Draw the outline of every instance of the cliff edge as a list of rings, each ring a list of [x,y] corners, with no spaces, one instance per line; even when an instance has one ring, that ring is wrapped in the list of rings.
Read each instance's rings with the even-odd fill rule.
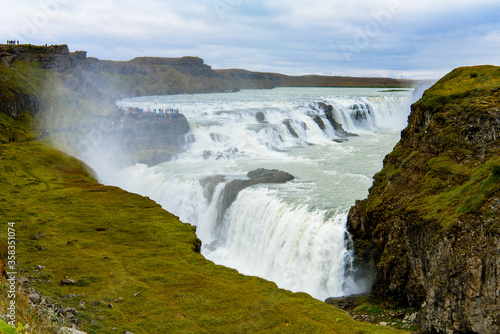
[[[418,320],[424,331],[431,333],[500,333],[500,201],[500,67],[490,66],[456,68],[426,91],[423,97],[413,105],[407,128],[402,132],[400,141],[384,161],[384,167],[375,177],[367,199],[358,202],[349,210],[348,227],[353,239],[360,274],[377,272],[372,294],[375,300],[395,305],[412,307],[419,311]]]

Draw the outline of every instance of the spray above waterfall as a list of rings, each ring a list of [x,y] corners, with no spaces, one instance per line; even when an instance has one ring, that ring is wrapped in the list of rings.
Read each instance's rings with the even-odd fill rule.
[[[160,113],[167,108],[178,109],[190,125],[182,149],[162,163],[135,164],[109,173],[101,154],[99,165],[89,158],[102,181],[152,198],[183,221],[197,226],[197,234],[203,242],[202,254],[214,262],[234,268],[245,274],[257,275],[275,282],[282,288],[306,292],[320,299],[366,291],[370,286],[372,277],[358,277],[352,273],[352,255],[347,246],[348,235],[345,226],[347,211],[355,200],[365,197],[372,181],[372,175],[381,168],[382,160],[399,138],[399,132],[405,125],[411,99],[411,91],[384,92],[376,89],[302,88],[282,88],[266,91],[244,91],[236,93],[144,97],[118,101],[121,109],[140,108]],[[162,141],[161,135],[150,139],[154,142]]]

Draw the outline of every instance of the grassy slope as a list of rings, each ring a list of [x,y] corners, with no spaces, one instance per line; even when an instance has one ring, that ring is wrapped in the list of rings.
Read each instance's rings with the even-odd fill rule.
[[[91,333],[110,333],[115,326],[121,332],[127,330],[137,333],[217,333],[229,332],[324,333],[383,333],[391,330],[382,327],[356,323],[344,313],[304,294],[295,294],[279,289],[272,283],[258,278],[239,275],[236,271],[215,265],[194,252],[195,233],[190,225],[184,224],[149,199],[96,183],[80,162],[40,143],[25,143],[5,144],[1,145],[0,192],[0,231],[7,231],[7,222],[16,222],[18,244],[17,253],[24,277],[32,275],[38,279],[34,287],[58,303],[76,308],[85,322],[83,328]],[[57,283],[66,276],[77,281],[77,286],[61,286]],[[57,300],[70,294],[77,294],[76,298]],[[36,233],[42,233],[46,238],[34,239]],[[78,304],[83,300],[86,306],[84,311]],[[36,265],[45,266],[43,270],[35,270]],[[37,246],[43,247],[42,251],[37,250]],[[123,302],[114,302],[121,297]]]
[[[389,328],[355,322],[343,312],[305,294],[296,294],[276,288],[275,284],[258,278],[240,275],[234,270],[215,265],[194,252],[196,237],[193,227],[184,224],[149,199],[123,191],[117,188],[100,185],[88,174],[81,162],[53,149],[46,142],[19,142],[23,138],[30,138],[31,119],[25,115],[16,121],[0,112],[0,138],[10,138],[14,133],[19,139],[16,143],[0,142],[0,241],[5,242],[8,222],[16,222],[17,244],[17,256],[22,275],[36,277],[34,288],[50,298],[55,303],[76,308],[79,312],[78,317],[84,321],[82,328],[90,333],[122,333],[127,330],[136,333],[319,333],[378,333],[397,332]],[[59,282],[66,277],[76,280],[76,286],[60,286]],[[14,81],[30,78],[19,72]],[[39,239],[33,238],[40,232],[46,237]],[[36,80],[28,81],[29,85],[36,86]],[[11,85],[2,79],[2,86]],[[37,271],[34,266],[45,266]]]

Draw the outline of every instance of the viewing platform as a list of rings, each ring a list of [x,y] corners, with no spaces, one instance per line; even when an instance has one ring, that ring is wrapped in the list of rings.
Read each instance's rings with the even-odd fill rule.
[[[179,109],[171,108],[154,108],[156,109],[150,108],[127,107],[119,106],[119,109],[123,112],[124,118],[128,118],[149,120],[174,120],[182,118],[186,118],[179,111]]]

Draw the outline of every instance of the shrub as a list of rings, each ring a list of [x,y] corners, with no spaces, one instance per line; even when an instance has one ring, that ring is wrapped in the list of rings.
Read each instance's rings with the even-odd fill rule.
[[[500,176],[500,165],[496,164],[493,164],[492,169],[491,167],[491,171],[493,175],[494,176]]]

